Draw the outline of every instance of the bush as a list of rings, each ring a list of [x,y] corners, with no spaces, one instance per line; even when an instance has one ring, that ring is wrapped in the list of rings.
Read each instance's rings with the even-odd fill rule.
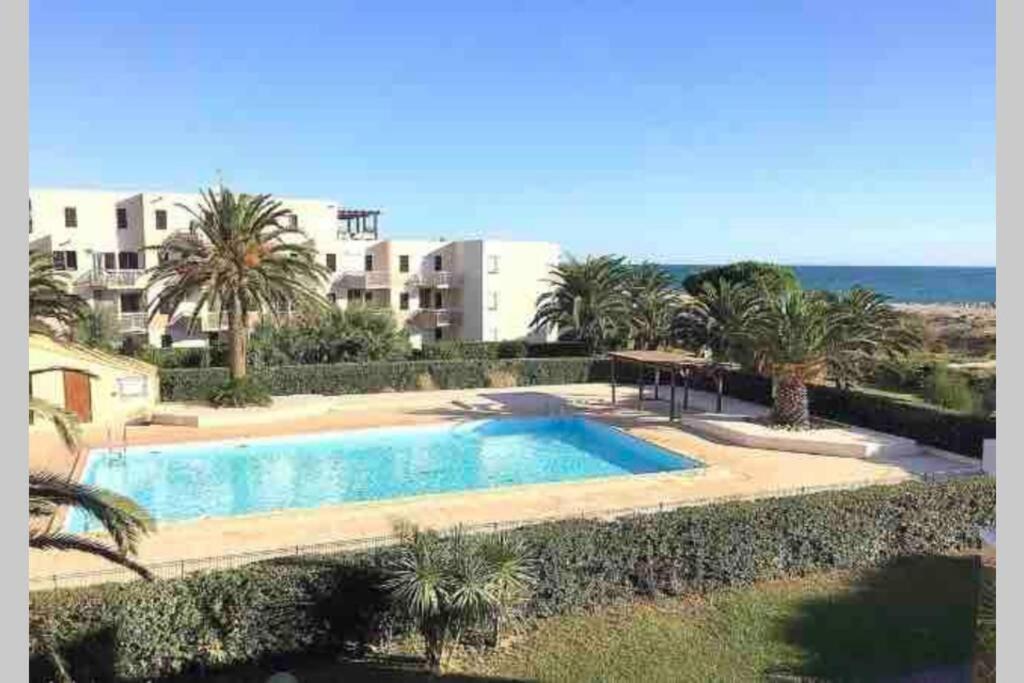
[[[910,483],[747,502],[730,502],[608,521],[574,519],[521,528],[510,533],[536,559],[537,583],[525,610],[526,616],[547,616],[595,606],[617,599],[703,590],[828,569],[870,567],[905,555],[954,552],[978,546],[978,528],[995,523],[995,483],[990,477],[975,477],[935,483]],[[143,679],[256,660],[280,654],[336,651],[345,640],[373,641],[388,632],[407,630],[409,624],[396,616],[381,587],[396,550],[387,547],[373,552],[323,557],[288,558],[235,569],[149,583],[131,583],[31,593],[30,616],[55,638],[78,680]],[[31,680],[48,680],[51,674],[36,642],[32,642]]]
[[[272,401],[271,395],[265,386],[259,381],[249,377],[244,377],[239,379],[231,378],[220,385],[210,390],[207,395],[207,402],[216,407],[243,407],[253,405],[263,406],[270,405]]]
[[[982,409],[980,398],[974,391],[967,377],[961,374],[953,373],[945,366],[940,365],[933,368],[931,372],[925,377],[923,384],[923,396],[931,403],[947,409],[963,412],[974,413]]]
[[[358,393],[376,393],[384,390],[407,391],[419,388],[419,375],[427,373],[438,389],[486,388],[488,372],[501,371],[514,375],[517,385],[558,384],[589,382],[593,369],[606,362],[588,358],[567,358],[562,359],[532,359],[384,362],[356,364],[352,363],[264,367],[251,369],[249,375],[263,384],[272,395],[314,394],[331,395]],[[226,368],[205,368],[201,369],[164,369],[160,370],[161,401],[205,400],[211,390],[223,384],[229,378]]]

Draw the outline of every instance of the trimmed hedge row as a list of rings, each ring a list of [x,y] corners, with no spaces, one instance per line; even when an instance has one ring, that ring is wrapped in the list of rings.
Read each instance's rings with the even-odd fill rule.
[[[429,385],[441,389],[456,389],[485,387],[490,385],[496,373],[513,375],[518,385],[583,383],[597,379],[591,375],[596,362],[589,358],[553,358],[549,359],[518,359],[350,363],[319,365],[274,366],[250,369],[249,376],[263,384],[274,395],[312,394],[331,395],[417,390],[428,377]],[[229,376],[226,368],[162,369],[160,373],[161,401],[203,400],[210,390],[224,383]]]
[[[977,477],[934,483],[911,483],[748,502],[730,502],[608,521],[570,520],[522,528],[511,532],[523,538],[536,558],[539,582],[526,611],[530,616],[547,616],[641,595],[676,594],[822,570],[873,566],[905,555],[952,552],[977,546],[978,529],[995,521],[995,484],[991,478]],[[326,557],[292,558],[152,583],[119,584],[30,594],[30,613],[38,633],[48,633],[79,680],[141,679],[251,661],[284,654],[336,651],[345,642],[369,642],[406,627],[393,613],[380,587],[391,550]],[[51,673],[37,640],[33,640],[32,680],[47,680]]]

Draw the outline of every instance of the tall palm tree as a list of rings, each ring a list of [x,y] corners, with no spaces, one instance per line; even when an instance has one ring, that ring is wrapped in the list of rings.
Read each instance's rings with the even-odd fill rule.
[[[829,356],[837,347],[843,331],[839,323],[841,314],[826,299],[813,293],[800,290],[788,290],[778,294],[765,296],[762,315],[758,319],[752,337],[755,360],[760,369],[774,377],[776,388],[773,409],[773,419],[777,424],[799,428],[811,426],[806,383],[825,377]]]
[[[828,355],[828,375],[841,388],[846,388],[853,382],[862,378],[872,362],[881,356],[891,358],[903,356],[921,347],[921,336],[905,317],[888,304],[888,297],[863,287],[855,287],[847,292],[836,294],[823,294],[832,306],[836,316],[834,324],[839,328],[833,336],[833,346]]]
[[[301,229],[284,221],[290,212],[268,195],[235,194],[225,188],[201,191],[202,198],[198,208],[183,206],[192,216],[191,229],[173,234],[159,247],[160,261],[149,270],[150,318],[162,310],[172,315],[187,301],[196,300],[190,324],[194,329],[204,308],[227,317],[229,333],[229,365],[232,378],[243,378],[246,373],[247,322],[251,313],[269,314],[276,319],[282,310],[313,307],[326,310],[328,304],[320,288],[329,271],[315,260],[315,248]]]
[[[720,279],[716,283],[709,281],[703,283],[695,296],[684,304],[676,317],[674,330],[678,340],[686,347],[708,351],[714,359],[725,362],[736,362],[749,366],[753,361],[752,341],[762,314],[762,293],[752,285],[734,283],[726,279]]]
[[[592,354],[608,349],[628,332],[629,304],[625,285],[628,272],[621,257],[607,256],[589,257],[582,261],[571,258],[553,268],[547,281],[551,289],[538,297],[536,313],[531,324],[535,329],[545,327],[559,330],[560,336],[584,342]]]
[[[648,350],[656,349],[668,341],[672,333],[673,323],[680,305],[679,291],[669,273],[657,265],[646,262],[631,269],[627,281],[627,290],[630,308],[630,322],[634,345],[638,349]]]
[[[29,331],[53,337],[65,333],[87,314],[88,306],[83,299],[69,291],[69,276],[67,272],[55,270],[51,253],[29,249]]]

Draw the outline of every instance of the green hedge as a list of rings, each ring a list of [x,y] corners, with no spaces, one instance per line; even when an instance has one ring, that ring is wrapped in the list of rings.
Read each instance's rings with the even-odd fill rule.
[[[977,546],[978,528],[995,522],[995,484],[991,478],[980,477],[933,483],[911,483],[748,502],[730,502],[608,521],[568,520],[514,530],[526,541],[537,561],[539,581],[526,613],[533,616],[553,615],[639,595],[675,594],[821,570],[872,566],[904,555],[952,552]],[[366,642],[403,628],[379,588],[389,549],[329,557],[283,559],[241,568],[152,583],[119,584],[30,594],[30,615],[50,632],[79,680],[141,679],[249,661],[290,653],[337,651],[343,642]],[[51,672],[35,641],[31,665],[33,680],[47,680]]]
[[[434,385],[441,389],[454,389],[487,387],[489,373],[504,372],[514,374],[519,385],[582,383],[596,379],[592,372],[596,364],[605,363],[588,358],[554,358],[544,359],[465,360],[449,361],[416,361],[277,366],[250,369],[249,374],[268,388],[272,395],[315,394],[330,395],[416,390],[421,375],[429,375]],[[199,368],[195,369],[160,369],[161,401],[203,400],[213,388],[223,384],[228,376],[227,368]]]

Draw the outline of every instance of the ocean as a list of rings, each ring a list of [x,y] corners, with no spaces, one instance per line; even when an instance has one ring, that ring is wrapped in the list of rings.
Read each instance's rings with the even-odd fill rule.
[[[889,296],[894,302],[909,303],[994,303],[996,298],[996,269],[991,267],[852,266],[807,266],[795,265],[794,270],[804,288],[831,291],[845,291],[858,284]],[[680,281],[690,273],[710,267],[706,265],[692,265],[673,264],[662,266]]]

